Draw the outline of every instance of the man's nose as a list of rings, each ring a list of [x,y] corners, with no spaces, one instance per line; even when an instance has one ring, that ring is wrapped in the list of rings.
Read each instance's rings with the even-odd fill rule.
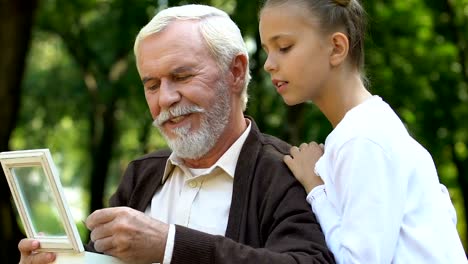
[[[167,80],[161,80],[159,95],[159,105],[161,109],[167,109],[181,100],[181,95],[177,87],[171,81]]]

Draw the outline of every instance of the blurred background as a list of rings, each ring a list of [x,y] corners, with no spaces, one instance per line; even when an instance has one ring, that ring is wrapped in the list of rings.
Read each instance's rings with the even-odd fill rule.
[[[263,70],[265,55],[261,48],[258,35],[258,12],[261,2],[252,0],[173,1],[169,0],[0,0],[0,151],[42,148],[49,148],[59,171],[62,183],[83,241],[87,243],[88,233],[81,223],[91,211],[105,206],[129,161],[145,153],[165,147],[163,139],[151,125],[152,121],[144,98],[142,85],[137,73],[133,53],[133,41],[138,31],[161,8],[188,3],[201,3],[216,6],[229,13],[242,30],[250,51],[253,80],[249,89],[250,99],[247,114],[253,116],[263,131],[277,136],[293,144],[313,140],[323,142],[332,127],[312,103],[288,108],[272,86],[269,77]],[[370,81],[369,89],[391,104],[405,123],[413,136],[431,152],[437,166],[441,182],[447,186],[458,214],[458,230],[466,250],[468,238],[465,213],[468,207],[468,46],[468,0],[367,0],[363,2],[369,16],[369,28],[366,43],[366,73]],[[4,174],[0,171],[0,263],[18,263],[19,257],[17,243],[24,235]]]

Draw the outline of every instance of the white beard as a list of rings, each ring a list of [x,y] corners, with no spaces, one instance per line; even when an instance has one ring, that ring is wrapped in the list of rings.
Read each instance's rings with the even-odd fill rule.
[[[159,130],[166,140],[168,145],[178,157],[188,159],[197,159],[208,153],[214,146],[227,125],[231,110],[230,101],[230,96],[227,85],[220,81],[217,86],[219,92],[214,104],[208,109],[204,109],[194,105],[176,105],[160,113],[153,123]],[[177,128],[171,131],[176,135],[175,139],[168,138],[161,126],[170,116],[174,117],[190,113],[201,113],[201,121],[200,128],[195,131],[191,131],[191,124]]]

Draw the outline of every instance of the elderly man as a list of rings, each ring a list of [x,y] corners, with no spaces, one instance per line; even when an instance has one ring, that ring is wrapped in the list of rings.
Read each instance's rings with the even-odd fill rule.
[[[145,97],[156,126],[165,138],[172,151],[160,151],[149,154],[131,162],[116,192],[110,200],[111,207],[93,212],[86,221],[92,241],[88,249],[117,257],[129,263],[319,263],[334,263],[333,257],[327,248],[323,234],[306,201],[303,189],[283,163],[283,156],[289,152],[289,145],[273,137],[260,133],[253,120],[243,116],[247,101],[247,86],[250,78],[248,54],[239,29],[226,13],[213,7],[197,5],[187,5],[165,9],[158,13],[138,34],[134,47],[138,70],[144,86]],[[31,253],[39,246],[28,239],[19,244],[23,263],[46,263],[55,257],[49,253]]]

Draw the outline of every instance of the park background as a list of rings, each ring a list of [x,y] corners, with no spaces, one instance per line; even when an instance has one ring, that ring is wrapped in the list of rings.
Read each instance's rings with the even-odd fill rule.
[[[312,140],[323,142],[332,127],[313,104],[306,104],[290,107],[286,106],[276,92],[263,68],[265,54],[260,47],[258,32],[258,12],[261,2],[252,0],[173,1],[127,0],[0,0],[0,151],[42,148],[50,148],[83,240],[87,241],[88,234],[81,222],[91,211],[105,206],[129,161],[143,154],[165,147],[165,143],[151,123],[151,118],[144,98],[142,85],[137,73],[133,53],[133,41],[138,31],[160,8],[188,3],[201,3],[216,6],[228,12],[241,29],[250,52],[252,80],[249,90],[250,100],[246,113],[256,119],[258,125],[263,131],[277,136],[293,144]],[[369,15],[369,27],[366,42],[366,73],[370,81],[369,89],[391,104],[407,126],[411,134],[430,151],[436,163],[440,179],[448,188],[458,215],[458,230],[466,250],[468,238],[465,213],[468,207],[468,46],[468,0],[365,0],[364,5]],[[17,243],[24,235],[13,204],[5,177],[0,174],[0,263],[18,263]]]

